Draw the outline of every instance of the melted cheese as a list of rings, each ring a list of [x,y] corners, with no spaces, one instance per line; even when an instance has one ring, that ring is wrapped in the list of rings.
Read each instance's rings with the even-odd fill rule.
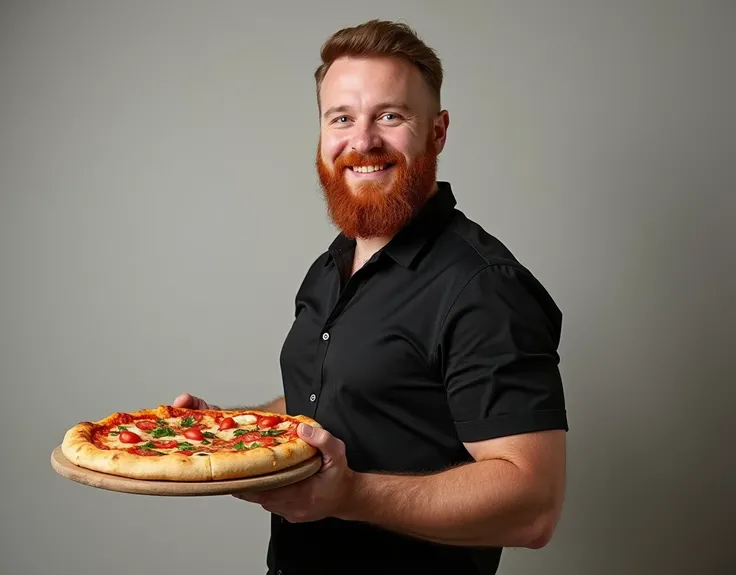
[[[142,439],[139,443],[126,443],[120,442],[119,435],[108,435],[103,438],[105,445],[112,449],[128,449],[132,447],[141,446],[150,441],[157,442],[175,441],[178,443],[187,442],[196,447],[202,444],[202,441],[188,438],[183,435],[185,429],[179,429],[181,422],[181,418],[171,418],[166,421],[167,427],[175,432],[174,436],[169,435],[156,438],[148,431],[141,430],[133,424],[123,425],[127,430],[136,434]],[[236,431],[240,435],[246,432],[258,431],[256,415],[245,414],[232,417],[238,425],[234,428],[221,431],[211,418],[206,417],[199,423],[204,425],[200,428],[203,434],[213,434],[217,438],[228,441],[236,437]],[[273,429],[285,430],[295,426],[291,421],[285,421],[276,425]],[[152,449],[166,453],[173,453],[179,451],[178,447],[170,448],[160,448],[156,447]],[[207,441],[211,443],[214,439],[205,437],[203,441]],[[119,432],[123,430],[116,428],[110,431]]]
[[[257,422],[257,417],[251,414],[245,414],[243,415],[238,415],[233,417],[234,421],[239,424],[252,424]]]

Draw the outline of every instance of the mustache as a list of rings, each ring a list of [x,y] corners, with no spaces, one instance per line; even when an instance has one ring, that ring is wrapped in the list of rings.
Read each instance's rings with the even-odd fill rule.
[[[335,170],[341,170],[348,167],[363,166],[370,166],[388,164],[404,164],[405,160],[403,155],[397,152],[382,151],[380,152],[360,153],[356,151],[351,152],[338,158],[335,162]]]

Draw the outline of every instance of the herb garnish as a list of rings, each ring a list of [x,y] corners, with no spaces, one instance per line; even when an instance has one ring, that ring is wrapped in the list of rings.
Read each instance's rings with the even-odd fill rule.
[[[182,419],[181,423],[182,427],[191,427],[194,425],[195,421],[193,417],[192,416],[188,416],[188,417]]]
[[[168,436],[174,437],[176,434],[173,430],[167,427],[159,427],[151,431],[151,436],[155,438],[167,437]]]

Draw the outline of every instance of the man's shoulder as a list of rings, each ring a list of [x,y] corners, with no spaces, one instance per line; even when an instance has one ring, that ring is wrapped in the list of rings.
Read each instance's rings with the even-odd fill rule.
[[[435,245],[435,249],[440,257],[446,258],[456,266],[476,270],[491,266],[508,266],[526,271],[525,267],[505,243],[474,220],[465,215],[462,211],[456,209]]]

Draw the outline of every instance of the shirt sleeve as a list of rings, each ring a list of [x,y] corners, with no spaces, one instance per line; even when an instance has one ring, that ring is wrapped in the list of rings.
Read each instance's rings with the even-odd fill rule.
[[[467,282],[448,311],[442,327],[435,352],[446,389],[450,409],[461,442],[469,442],[543,430],[559,429],[568,430],[563,388],[559,367],[558,347],[561,333],[562,314],[544,287],[524,268],[511,264],[489,265],[478,272]]]

